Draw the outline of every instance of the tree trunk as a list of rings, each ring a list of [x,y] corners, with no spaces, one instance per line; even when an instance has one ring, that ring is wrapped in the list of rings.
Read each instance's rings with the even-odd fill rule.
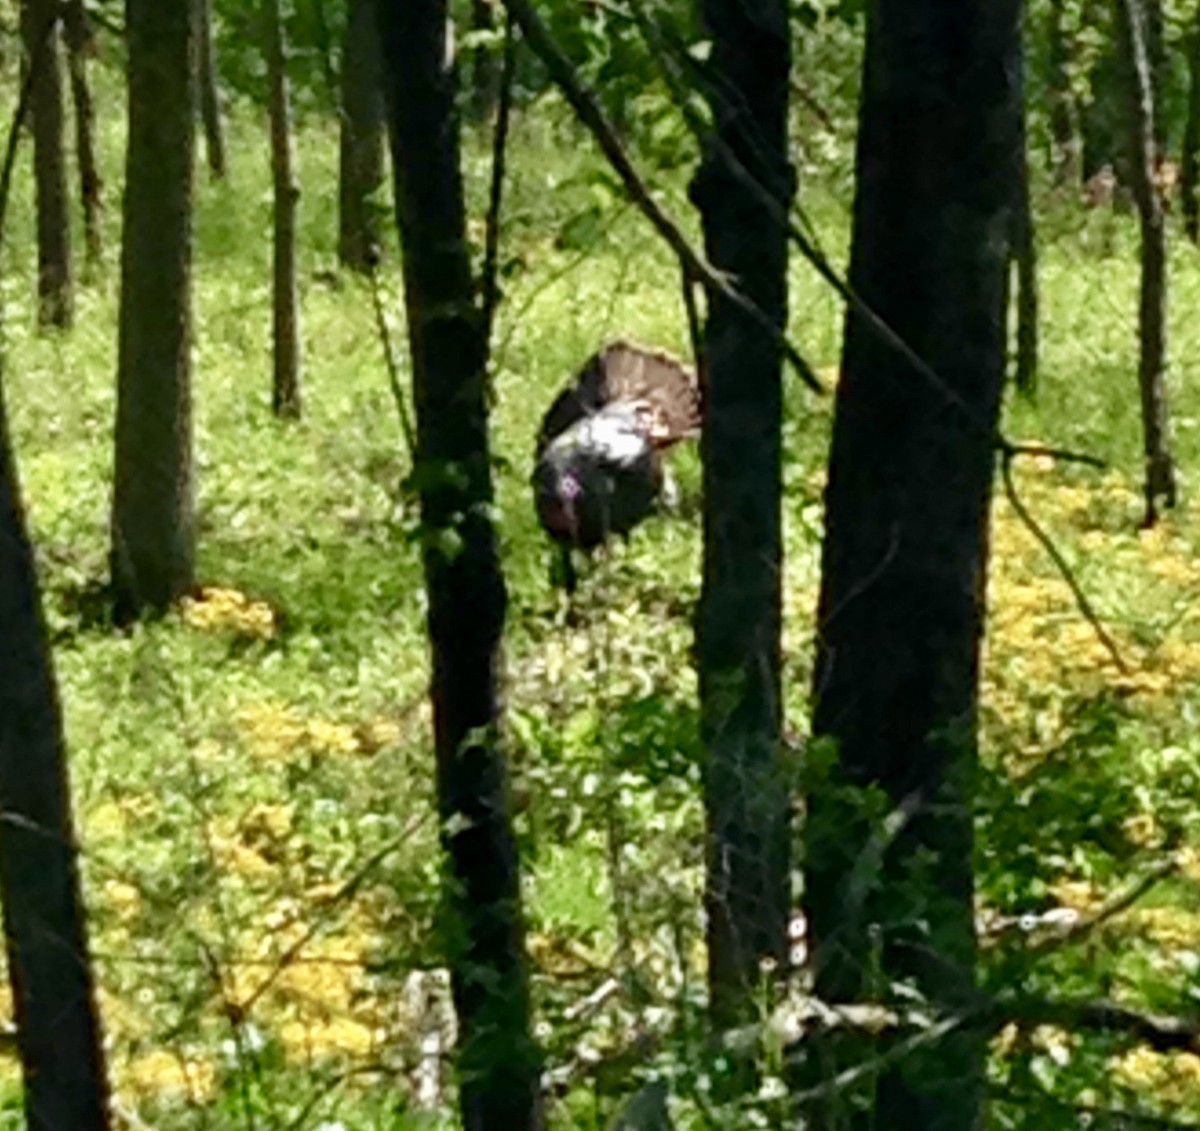
[[[69,0],[62,9],[63,27],[75,115],[76,154],[80,181],[80,193],[84,227],[85,246],[88,268],[95,269],[99,264],[102,246],[101,229],[101,215],[103,188],[95,150],[95,114],[87,73],[87,59],[92,47],[92,32],[83,0]]]
[[[128,145],[124,202],[113,517],[112,576],[117,615],[124,620],[147,610],[162,611],[193,584],[194,518],[190,374],[191,238],[194,126],[193,22],[188,5],[149,0],[126,0],[129,101]]]
[[[384,112],[381,69],[375,25],[375,0],[350,0],[342,61],[341,90],[339,211],[339,257],[343,266],[365,273],[371,265],[379,237],[375,196],[383,180],[383,146]]]
[[[1141,291],[1139,317],[1140,364],[1139,381],[1142,408],[1145,473],[1145,526],[1153,526],[1157,520],[1160,502],[1171,508],[1176,502],[1175,470],[1170,450],[1166,373],[1166,318],[1167,296],[1165,219],[1162,200],[1157,187],[1158,153],[1154,85],[1147,38],[1147,18],[1141,0],[1118,0],[1120,39],[1129,86],[1129,117],[1133,159],[1131,163],[1132,185],[1139,214],[1141,234]]]
[[[288,48],[280,0],[266,0],[267,61],[270,89],[270,125],[274,202],[273,281],[273,332],[274,336],[273,411],[277,417],[293,419],[301,415],[301,361],[296,251],[296,217],[300,190],[294,176],[289,88],[287,72]]]
[[[704,577],[697,627],[703,730],[707,755],[708,865],[707,892],[710,1003],[714,1023],[722,1028],[753,1019],[762,1002],[757,992],[765,959],[783,963],[788,915],[788,790],[781,764],[780,648],[781,568],[781,352],[776,342],[729,299],[715,295],[705,330],[705,418],[702,439],[706,507]],[[780,327],[786,326],[787,213],[794,187],[786,134],[790,57],[786,6],[777,0],[749,9],[739,0],[704,0],[700,10],[712,41],[713,117],[719,130],[691,190],[702,215],[708,259]],[[780,202],[776,215],[768,216],[754,190],[721,157],[730,152]]]
[[[1057,187],[1075,186],[1079,182],[1081,145],[1076,126],[1074,99],[1071,87],[1069,68],[1071,48],[1065,25],[1065,0],[1049,0],[1047,38],[1047,107],[1053,148],[1052,165],[1054,182]]]
[[[55,0],[23,0],[21,11],[26,66],[36,61],[31,104],[37,218],[39,327],[70,327],[73,317],[73,294],[71,246],[63,136],[63,114],[59,34],[57,25],[60,10]]]
[[[194,0],[196,6],[198,69],[198,92],[200,116],[204,133],[207,164],[213,179],[224,180],[227,171],[224,118],[217,75],[215,45],[212,24],[211,0]]]
[[[384,0],[378,5],[414,381],[430,642],[439,806],[450,867],[448,898],[452,913],[450,967],[460,1030],[458,1060],[462,1121],[466,1131],[531,1131],[541,1126],[538,1055],[531,1037],[517,857],[509,820],[504,759],[499,743],[498,665],[506,596],[490,515],[493,497],[487,414],[486,348],[470,265],[454,103],[454,71],[447,52],[446,0]]]
[[[1035,388],[1039,356],[1039,298],[1036,229],[1031,190],[1027,124],[1028,114],[1022,72],[1019,99],[1019,141],[1014,156],[1017,163],[1016,192],[1012,241],[1016,275],[1016,353],[1014,378],[1016,386],[1023,393],[1032,394]]]
[[[1018,128],[1019,0],[878,0],[869,8],[850,276],[857,293],[937,372],[938,382],[921,375],[857,313],[849,314],[831,452],[814,682],[813,768],[827,764],[830,780],[815,784],[808,799],[804,897],[817,993],[828,1002],[888,999],[894,985],[909,1008],[916,990],[937,1010],[952,1014],[971,1004],[974,981],[972,790],[993,446],[1005,366],[1005,300]],[[980,1114],[984,1037],[968,1026],[904,1052],[903,1035],[817,1035],[807,1044],[813,1070],[825,1079],[878,1053],[896,1058],[863,1086],[842,1088],[811,1113],[813,1129],[870,1128],[874,1131],[974,1131]]]
[[[0,805],[6,817],[0,825],[0,883],[11,985],[25,1085],[25,1112],[29,1131],[104,1131],[108,1126],[108,1093],[81,898],[59,704],[3,404],[0,395],[0,641]]]
[[[1189,238],[1195,243],[1200,242],[1200,136],[1200,3],[1192,19],[1192,26],[1186,38],[1187,59],[1189,72],[1189,96],[1181,166],[1180,191],[1185,228]]]
[[[497,102],[499,69],[497,65],[497,56],[491,45],[482,42],[473,49],[471,60],[470,110],[474,122],[487,122]],[[471,0],[471,28],[476,34],[495,31],[496,23],[491,0]]]

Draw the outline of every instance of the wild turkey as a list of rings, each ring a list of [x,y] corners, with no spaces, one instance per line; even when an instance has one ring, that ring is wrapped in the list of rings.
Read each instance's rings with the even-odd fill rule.
[[[697,380],[690,370],[671,356],[617,340],[589,359],[573,383],[559,394],[545,415],[537,439],[533,484],[539,519],[548,533],[563,549],[564,574],[569,588],[574,586],[570,554],[573,549],[592,550],[612,534],[626,534],[653,511],[666,482],[661,451],[697,433],[700,425],[700,400]]]

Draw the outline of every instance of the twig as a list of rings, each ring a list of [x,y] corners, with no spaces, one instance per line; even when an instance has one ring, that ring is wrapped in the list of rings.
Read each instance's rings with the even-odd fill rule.
[[[378,275],[378,256],[371,254],[368,258],[368,274],[378,334],[383,354],[391,392],[396,406],[403,436],[408,450],[410,462],[415,464],[417,449],[416,433],[399,373],[399,368],[383,301],[382,288]]]
[[[424,817],[418,817],[409,823],[406,829],[375,852],[324,902],[325,906],[333,906],[346,900],[361,886],[380,863],[404,844],[409,841],[423,822]],[[238,1010],[244,1017],[275,983],[281,975],[298,957],[306,946],[328,925],[318,917],[279,957],[274,968],[255,990],[242,1001],[235,1003]]]
[[[1103,471],[1108,465],[1106,461],[1099,457],[1066,449],[1037,444],[1013,443],[1000,436],[998,442],[1000,451],[1004,456],[1022,457],[1049,458],[1059,462],[1079,464]]]
[[[1182,1051],[1196,1051],[1200,1044],[1200,1022],[1194,1019],[1168,1015],[1141,1013],[1106,1000],[1080,1001],[1045,999],[1023,999],[1012,1003],[998,1001],[994,1029],[1012,1021],[1025,1028],[1048,1024],[1071,1030],[1088,1030],[1113,1033],[1147,1045],[1159,1052]]]
[[[480,281],[482,332],[485,349],[490,347],[493,325],[500,296],[498,268],[502,199],[506,168],[506,160],[515,72],[516,48],[513,16],[507,12],[505,25],[501,76],[493,139],[491,177],[489,202],[485,223],[485,250]]]
[[[1035,1094],[1023,1094],[1014,1088],[992,1085],[987,1089],[994,1098],[1005,1102],[1030,1106],[1037,1104],[1045,1104],[1078,1116],[1087,1116],[1094,1120],[1103,1120],[1103,1125],[1144,1127],[1153,1131],[1193,1131],[1200,1128],[1200,1122],[1182,1121],[1121,1108],[1113,1108],[1096,1105],[1077,1103],[1061,1099],[1041,1089]]]
[[[1019,496],[1012,474],[1013,453],[1005,452],[1001,462],[1002,476],[1006,495],[1016,514],[1050,557],[1070,590],[1080,611],[1122,675],[1128,677],[1132,671],[1084,591],[1073,570],[1054,541],[1034,517]]]
[[[659,203],[637,172],[616,133],[608,122],[594,94],[578,75],[570,60],[565,56],[528,0],[504,0],[506,8],[520,26],[526,40],[545,65],[550,76],[589,131],[622,181],[629,197],[654,227],[692,278],[724,297],[773,338],[806,384],[816,392],[825,391],[809,365],[787,339],[786,334],[761,308],[736,288],[727,276],[718,271],[691,245],[677,224]]]
[[[1117,893],[1089,915],[1082,917],[1063,932],[1031,946],[1028,951],[1035,956],[1046,954],[1078,941],[1106,922],[1128,909],[1164,879],[1179,870],[1179,860],[1174,854],[1159,861],[1125,890]]]

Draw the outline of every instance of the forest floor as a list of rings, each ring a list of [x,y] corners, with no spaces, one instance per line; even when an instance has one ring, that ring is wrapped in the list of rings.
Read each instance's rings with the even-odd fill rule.
[[[76,329],[59,337],[34,334],[28,182],[21,182],[3,267],[5,385],[68,726],[72,779],[113,1078],[131,1127],[388,1130],[440,1125],[436,1043],[448,1040],[435,925],[439,870],[425,686],[427,666],[416,513],[402,485],[409,467],[365,283],[335,273],[336,135],[311,125],[300,136],[305,419],[285,426],[270,417],[269,177],[261,121],[236,116],[229,183],[198,180],[195,381],[200,595],[160,622],[117,632],[104,620],[96,589],[105,576],[112,461],[119,203],[112,189],[106,259],[80,289]],[[535,431],[545,405],[589,353],[615,334],[687,353],[677,268],[597,171],[589,149],[543,117],[518,124],[505,246],[507,291],[496,338],[494,445],[500,534],[509,589],[507,715],[541,1037],[556,1079],[553,1127],[602,1128],[614,1093],[651,1068],[673,1081],[683,1128],[705,1081],[687,1056],[703,984],[703,824],[690,621],[699,586],[699,472],[695,452],[679,453],[680,509],[650,522],[588,570],[572,618],[549,583],[549,550],[535,520],[527,483]],[[1036,399],[1009,401],[1008,435],[1100,456],[1106,470],[1021,460],[1015,481],[1109,629],[1120,665],[1084,617],[1054,562],[1005,500],[996,503],[984,693],[985,760],[978,827],[979,902],[987,922],[1064,907],[1088,913],[1151,873],[1166,873],[1140,900],[1075,942],[1027,963],[1006,934],[985,952],[985,977],[1035,994],[1063,989],[1178,1013],[1200,985],[1200,727],[1200,510],[1190,498],[1200,450],[1200,255],[1178,238],[1172,272],[1171,385],[1183,504],[1155,531],[1140,531],[1134,221],[1054,201],[1042,255],[1044,360]],[[1041,1098],[1200,1119],[1200,1059],[1042,1027],[1026,1039],[1005,1032],[995,1047],[996,1126],[1064,1126]],[[786,708],[790,730],[805,735],[830,397],[816,399],[789,377],[786,430]],[[842,310],[808,267],[794,265],[793,338],[831,387],[836,379]],[[817,229],[834,250],[846,245],[849,199],[816,180],[804,190]],[[0,1127],[19,1127],[15,1061],[0,1060]],[[395,253],[383,273],[398,354],[408,370]],[[631,1047],[644,1050],[597,1073],[593,1060]],[[487,162],[471,157],[471,193],[481,198]],[[120,183],[116,140],[104,154],[110,186]],[[663,186],[682,215],[678,177]],[[772,1118],[766,1087],[753,1115]],[[746,1111],[722,1126],[754,1126]]]

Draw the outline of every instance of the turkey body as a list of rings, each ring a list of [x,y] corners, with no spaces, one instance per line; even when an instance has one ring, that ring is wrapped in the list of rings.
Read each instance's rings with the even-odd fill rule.
[[[592,550],[613,534],[626,534],[655,510],[665,479],[661,452],[676,442],[696,434],[700,423],[699,393],[695,377],[684,365],[667,355],[618,341],[591,357],[572,384],[561,392],[545,415],[539,434],[532,480],[538,516],[546,532],[568,553],[573,549]]]

